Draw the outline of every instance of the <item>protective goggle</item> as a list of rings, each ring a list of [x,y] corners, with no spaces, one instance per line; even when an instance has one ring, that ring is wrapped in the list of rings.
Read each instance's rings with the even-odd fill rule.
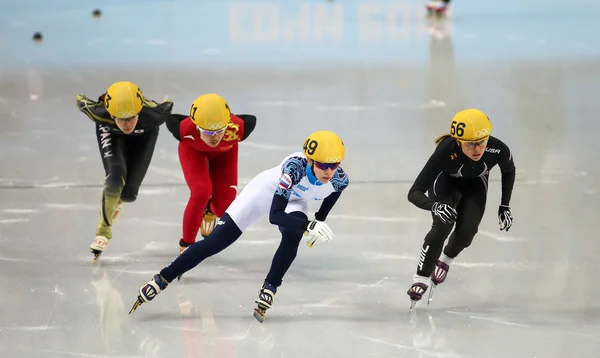
[[[318,168],[322,170],[325,170],[329,169],[334,170],[338,168],[340,164],[341,163],[322,163],[315,161],[314,160],[314,165]]]
[[[465,145],[468,147],[472,147],[472,148],[485,145],[487,143],[488,139],[487,138],[479,141],[466,141],[461,143]]]
[[[202,135],[203,134],[207,136],[214,136],[222,134],[227,128],[227,126],[217,130],[212,131],[208,130],[201,129],[200,127],[197,127],[198,132]]]

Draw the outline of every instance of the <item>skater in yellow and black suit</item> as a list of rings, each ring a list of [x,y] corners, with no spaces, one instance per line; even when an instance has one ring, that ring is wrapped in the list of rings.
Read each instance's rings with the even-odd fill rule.
[[[512,154],[508,146],[499,139],[491,136],[492,125],[487,115],[478,109],[466,109],[456,114],[452,120],[449,134],[442,135],[435,141],[437,147],[416,179],[408,194],[408,200],[416,206],[432,213],[433,221],[432,228],[425,237],[421,250],[418,266],[408,293],[414,305],[428,289],[431,281],[433,288],[445,280],[451,263],[465,248],[469,247],[477,231],[485,210],[489,177],[489,172],[495,165],[499,165],[501,172],[502,196],[498,214],[500,229],[508,231],[512,224],[512,215],[509,206],[515,179],[516,171]],[[444,242],[454,227],[445,248]]]
[[[152,158],[160,127],[170,115],[174,103],[168,100],[159,104],[144,97],[138,86],[130,82],[124,81],[112,84],[105,93],[100,96],[98,101],[94,101],[83,95],[77,95],[76,100],[79,109],[95,122],[97,140],[106,176],[101,203],[100,218],[96,232],[96,236],[90,247],[95,256],[94,262],[104,250],[112,236],[111,226],[117,219],[121,211],[123,202],[132,202],[136,200],[139,188],[145,176]]]

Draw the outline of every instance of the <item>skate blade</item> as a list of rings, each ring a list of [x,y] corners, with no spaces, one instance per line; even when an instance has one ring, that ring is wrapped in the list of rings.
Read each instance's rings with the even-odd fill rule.
[[[432,302],[433,298],[433,294],[435,289],[437,286],[437,285],[432,284],[430,288],[430,290],[428,298],[428,303],[427,303],[428,305]]]
[[[266,318],[265,315],[265,311],[262,310],[258,308],[255,308],[254,311],[253,315],[255,319],[261,323],[263,323]]]
[[[177,281],[179,282],[181,279],[183,275],[184,274],[177,276]]]
[[[143,303],[139,295],[136,301],[129,312],[130,315],[132,313]]]
[[[411,298],[411,304],[409,309],[409,313],[412,312],[418,301],[416,300],[412,300]]]
[[[103,252],[92,250],[92,252],[94,256],[92,262],[92,264],[95,264],[98,260],[102,253]]]

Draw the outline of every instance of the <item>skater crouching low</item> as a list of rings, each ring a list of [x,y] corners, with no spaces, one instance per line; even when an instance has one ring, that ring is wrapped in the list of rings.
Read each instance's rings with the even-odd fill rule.
[[[497,138],[491,136],[492,125],[486,114],[476,109],[467,109],[456,114],[452,120],[449,133],[436,138],[437,147],[416,179],[408,194],[408,200],[416,206],[424,210],[431,211],[433,220],[431,229],[425,237],[413,283],[407,293],[412,301],[411,310],[431,286],[429,301],[431,301],[433,289],[445,280],[452,262],[465,248],[469,247],[477,231],[485,210],[490,170],[498,164],[501,171],[502,195],[498,213],[500,229],[508,231],[512,225],[513,218],[509,207],[515,179],[516,171],[512,154],[507,145]],[[445,247],[444,242],[454,228]]]
[[[339,167],[345,156],[344,144],[337,134],[327,131],[319,131],[311,134],[305,141],[302,152],[293,153],[287,157],[277,166],[262,172],[252,179],[228,208],[208,237],[189,246],[170,264],[164,268],[139,290],[138,297],[130,312],[135,311],[139,305],[151,301],[177,277],[192,269],[205,259],[222,251],[236,241],[245,230],[268,214],[270,223],[277,226],[282,235],[279,246],[272,260],[270,269],[259,291],[254,317],[261,322],[265,319],[265,312],[272,306],[274,297],[287,271],[295,259],[302,237],[307,234],[308,242],[311,247],[318,241],[330,242],[333,238],[333,233],[325,221],[329,213],[349,183],[348,175]],[[308,200],[323,200],[312,221],[308,219]]]

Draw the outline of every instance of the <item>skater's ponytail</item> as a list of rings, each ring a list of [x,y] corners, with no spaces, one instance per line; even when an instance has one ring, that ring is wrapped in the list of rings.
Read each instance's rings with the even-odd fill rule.
[[[441,135],[436,138],[435,140],[435,144],[438,145],[446,138],[449,137],[451,137],[451,135],[450,133],[446,133],[446,134]]]

